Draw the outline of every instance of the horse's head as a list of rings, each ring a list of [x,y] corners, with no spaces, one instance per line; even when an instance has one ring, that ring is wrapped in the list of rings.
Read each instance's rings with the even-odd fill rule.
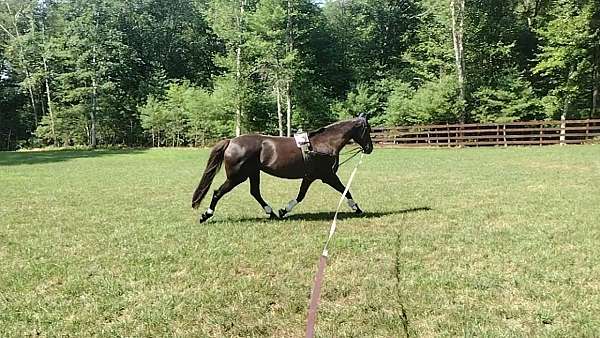
[[[366,116],[361,113],[355,120],[356,123],[353,129],[352,140],[361,146],[361,147],[366,154],[370,154],[373,150],[373,146],[372,141],[370,135],[371,129]]]

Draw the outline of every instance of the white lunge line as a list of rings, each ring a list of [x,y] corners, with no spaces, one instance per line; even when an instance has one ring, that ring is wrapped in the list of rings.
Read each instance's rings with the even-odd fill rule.
[[[359,160],[352,172],[340,199],[330,228],[329,236],[324,246],[323,250],[322,255],[326,257],[328,256],[328,245],[332,238],[335,232],[337,225],[337,217],[341,206],[343,202],[346,197],[345,197],[349,190],[352,182],[356,173],[358,168],[362,162],[364,154],[362,152]]]
[[[311,293],[307,319],[306,338],[313,338],[315,333],[315,327],[318,304],[319,304],[321,288],[324,277],[328,256],[328,245],[332,238],[335,232],[337,224],[337,217],[345,196],[349,189],[359,166],[362,162],[364,153],[362,153],[360,159],[349,178],[348,182],[339,202],[333,219],[329,233],[329,236],[324,246],[322,254],[319,259],[318,269],[315,278],[314,286]]]

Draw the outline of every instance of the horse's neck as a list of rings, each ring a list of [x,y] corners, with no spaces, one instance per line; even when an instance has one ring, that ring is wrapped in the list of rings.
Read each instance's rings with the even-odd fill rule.
[[[336,128],[326,129],[313,137],[311,141],[316,151],[330,153],[337,155],[340,151],[350,140],[351,133],[352,127],[350,126],[344,125],[342,126],[337,126]]]

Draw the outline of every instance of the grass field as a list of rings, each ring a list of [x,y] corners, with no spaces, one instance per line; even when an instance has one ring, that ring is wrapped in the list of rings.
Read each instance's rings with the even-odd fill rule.
[[[317,182],[289,219],[270,222],[250,195],[247,182],[222,199],[214,218],[202,226],[195,222],[198,213],[190,209],[190,200],[207,159],[208,151],[189,149],[0,153],[0,337],[27,336],[187,336],[302,337],[305,328],[306,310],[317,262],[339,194]],[[406,337],[405,324],[411,337],[498,336],[596,337],[600,335],[600,145],[537,148],[375,150],[360,168],[351,191],[367,215],[359,218],[343,213],[332,244],[317,325],[319,337]],[[262,175],[262,195],[276,210],[296,195],[300,181],[286,181]],[[342,181],[347,180],[352,164],[341,169]],[[224,181],[220,173],[213,187]]]

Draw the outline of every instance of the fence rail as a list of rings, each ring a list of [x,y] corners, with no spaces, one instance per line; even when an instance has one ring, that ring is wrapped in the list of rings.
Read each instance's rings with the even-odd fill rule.
[[[374,143],[381,145],[403,146],[410,147],[442,147],[465,146],[494,146],[527,145],[576,144],[581,144],[589,142],[595,138],[600,138],[600,119],[581,120],[531,121],[525,122],[514,122],[502,124],[461,124],[383,127],[372,128],[371,138]]]

